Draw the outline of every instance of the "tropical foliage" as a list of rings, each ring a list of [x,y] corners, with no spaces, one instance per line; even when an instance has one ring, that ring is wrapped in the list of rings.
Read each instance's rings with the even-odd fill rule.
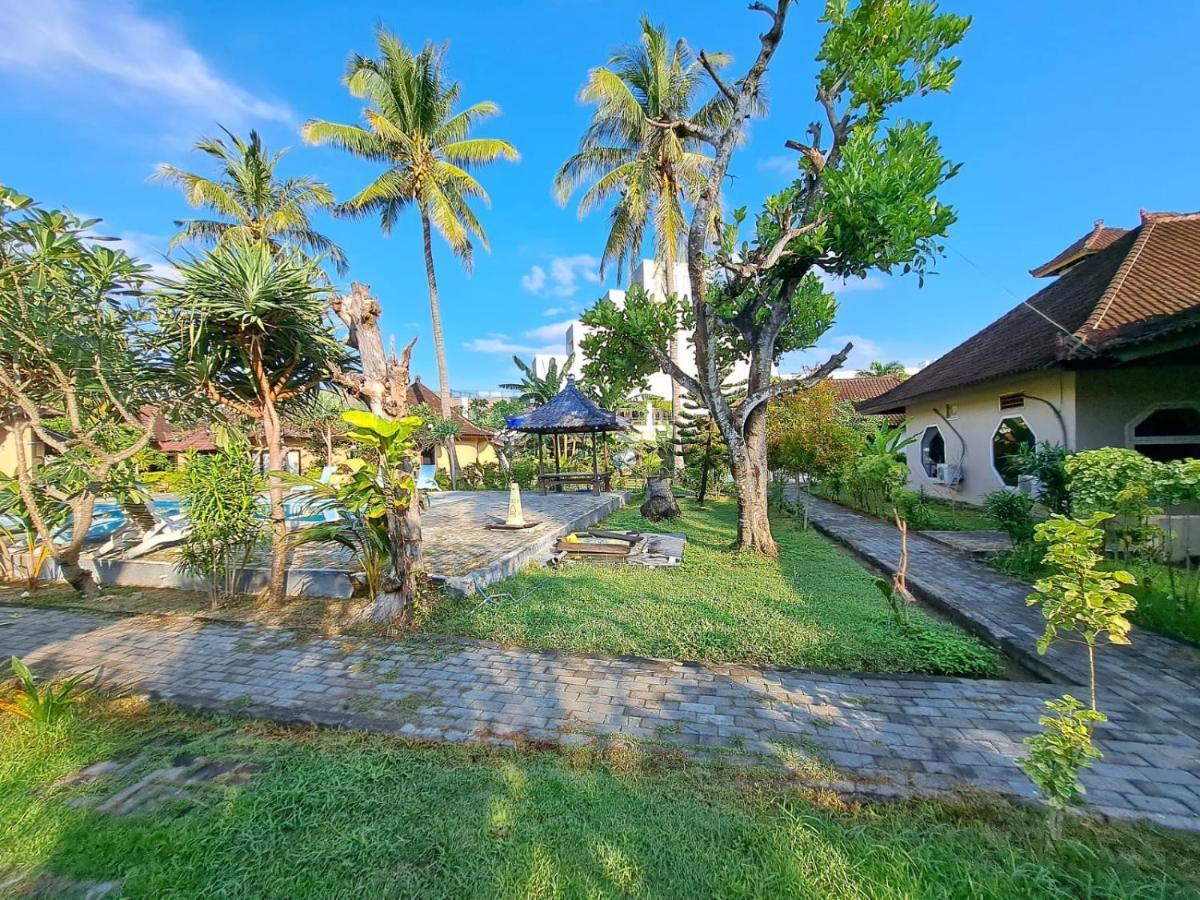
[[[172,248],[186,242],[211,246],[234,240],[252,243],[266,242],[275,249],[291,248],[319,258],[327,257],[342,275],[348,270],[348,261],[344,252],[338,245],[312,227],[311,216],[314,211],[332,209],[335,199],[327,185],[309,177],[281,179],[275,170],[286,151],[269,152],[256,131],[251,130],[248,141],[223,128],[228,139],[204,138],[197,142],[196,149],[212,158],[220,172],[216,179],[161,163],[153,179],[182,188],[189,206],[210,210],[221,218],[180,220],[175,223],[181,229],[171,241]]]
[[[91,673],[80,673],[57,683],[41,684],[22,660],[14,656],[9,663],[17,683],[17,690],[11,699],[0,700],[0,710],[28,722],[39,731],[52,727],[70,715],[73,706],[85,697],[88,692],[80,689]]]
[[[152,440],[154,419],[171,398],[160,346],[164,336],[152,305],[143,302],[142,287],[148,271],[122,250],[110,248],[93,233],[99,219],[84,220],[68,211],[42,209],[32,199],[0,185],[0,393],[22,413],[42,445],[70,462],[76,476],[59,484],[38,467],[18,440],[17,486],[42,545],[49,548],[65,579],[77,590],[90,597],[97,590],[92,574],[79,565],[79,556],[92,522],[96,499],[110,490]],[[73,525],[70,540],[56,541],[53,522],[42,519],[38,497],[69,506]]]
[[[222,243],[203,256],[178,264],[180,280],[164,289],[159,299],[178,342],[175,363],[176,377],[202,390],[211,402],[247,417],[261,425],[272,473],[269,479],[270,505],[274,548],[269,594],[277,599],[284,595],[287,534],[282,483],[274,473],[283,469],[282,416],[288,403],[298,403],[315,394],[334,371],[341,370],[347,351],[327,320],[325,298],[328,290],[317,262],[294,251],[275,252],[267,243],[251,243],[239,238]]]
[[[265,482],[256,469],[248,444],[227,432],[218,452],[191,455],[178,482],[182,510],[190,525],[187,537],[181,547],[177,566],[182,571],[205,580],[212,608],[216,610],[221,602],[236,595],[242,588],[242,578],[252,553],[265,539],[265,521],[260,496]]]
[[[522,377],[520,382],[501,384],[502,389],[518,392],[516,398],[526,409],[544,405],[566,387],[568,377],[575,360],[574,353],[567,356],[561,367],[555,358],[549,359],[545,376],[538,376],[531,365],[514,355],[513,362]]]

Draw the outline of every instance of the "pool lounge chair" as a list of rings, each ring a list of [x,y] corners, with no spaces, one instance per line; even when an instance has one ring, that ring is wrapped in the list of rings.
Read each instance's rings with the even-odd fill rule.
[[[435,464],[424,464],[419,467],[416,485],[418,489],[429,491],[441,491],[441,488],[436,479],[436,474],[437,468]]]
[[[121,550],[120,556],[125,559],[132,559],[146,555],[156,550],[180,543],[186,539],[191,530],[191,525],[180,512],[165,515],[156,511],[155,516],[157,523],[141,537],[140,541]],[[95,555],[99,557],[105,554],[98,551]]]

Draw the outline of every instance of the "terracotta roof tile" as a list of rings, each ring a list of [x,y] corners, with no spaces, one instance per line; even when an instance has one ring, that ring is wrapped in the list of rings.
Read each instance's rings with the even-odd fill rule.
[[[1109,246],[1121,237],[1128,233],[1128,229],[1104,226],[1102,219],[1098,219],[1094,224],[1093,230],[1074,242],[1050,260],[1029,271],[1033,277],[1045,277],[1058,274],[1070,265]]]
[[[899,386],[904,380],[898,375],[891,374],[882,376],[859,376],[848,378],[830,378],[829,382],[837,394],[839,400],[857,403],[872,399]]]
[[[440,409],[440,395],[418,380],[409,385],[407,392],[407,399],[410,406],[414,406],[423,404],[436,411]],[[483,428],[470,421],[458,409],[452,409],[451,419],[460,425],[460,437],[486,440],[490,440],[495,437],[494,432]]]
[[[888,393],[862,404],[863,411],[879,412],[904,406],[908,401],[930,393],[1056,365],[1102,353],[1124,343],[1158,336],[1165,332],[1200,324],[1200,214],[1143,213],[1142,224],[1067,270],[1046,287]]]

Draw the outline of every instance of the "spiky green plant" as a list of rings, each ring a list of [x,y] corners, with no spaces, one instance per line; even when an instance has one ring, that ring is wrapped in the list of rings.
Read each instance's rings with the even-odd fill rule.
[[[85,697],[88,692],[79,690],[80,686],[89,676],[90,672],[80,673],[62,681],[41,685],[26,664],[13,655],[10,665],[17,682],[17,689],[12,699],[0,701],[0,710],[27,721],[40,731],[53,726],[69,715],[74,704]]]

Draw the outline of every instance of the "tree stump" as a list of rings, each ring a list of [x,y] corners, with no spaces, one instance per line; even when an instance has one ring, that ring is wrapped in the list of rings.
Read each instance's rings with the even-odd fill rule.
[[[671,488],[671,477],[652,477],[647,479],[646,486],[646,498],[640,508],[641,515],[649,521],[659,521],[679,517],[681,512]]]

